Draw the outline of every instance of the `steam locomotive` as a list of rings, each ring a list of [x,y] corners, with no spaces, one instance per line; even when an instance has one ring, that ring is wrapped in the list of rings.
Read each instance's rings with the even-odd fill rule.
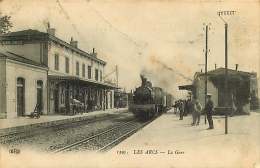
[[[157,116],[169,109],[170,109],[172,105],[173,99],[171,94],[167,94],[162,88],[158,87],[152,87],[152,83],[145,78],[145,77],[141,75],[142,83],[140,87],[136,88],[136,89],[133,93],[132,103],[130,103],[129,107],[129,111],[133,112],[133,113],[137,118],[146,120]]]

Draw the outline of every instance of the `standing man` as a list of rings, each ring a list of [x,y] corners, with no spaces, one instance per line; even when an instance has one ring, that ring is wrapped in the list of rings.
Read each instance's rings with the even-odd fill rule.
[[[187,116],[188,112],[188,100],[184,100],[184,114],[182,115]]]
[[[207,102],[205,106],[205,110],[207,118],[209,124],[209,128],[207,129],[214,129],[213,121],[212,116],[214,105],[212,100],[211,99],[211,94],[207,94]]]
[[[194,105],[192,101],[194,100],[190,100],[192,99],[190,97],[187,101],[187,113],[185,114],[192,114],[193,112],[193,105]]]
[[[178,113],[177,112],[178,104],[177,106],[177,102],[176,100],[173,106],[174,114]]]
[[[191,100],[190,106],[190,110],[192,118],[192,122],[191,124],[193,127],[196,123],[197,117],[197,114],[196,103],[197,101],[195,97]]]
[[[195,101],[195,121],[196,125],[199,125],[200,122],[200,118],[202,107],[200,103],[196,98]]]
[[[196,106],[195,102],[196,104],[196,100],[194,97],[191,101],[190,99],[190,103],[189,107],[190,105],[189,109],[190,107],[190,112],[192,115],[192,122],[191,124],[193,127],[196,123],[196,109],[195,104]]]
[[[180,119],[178,120],[183,120],[184,106],[184,102],[181,100],[180,99],[179,105]]]

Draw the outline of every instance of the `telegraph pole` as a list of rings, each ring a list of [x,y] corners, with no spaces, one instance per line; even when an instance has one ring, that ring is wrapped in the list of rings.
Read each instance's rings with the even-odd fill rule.
[[[208,60],[207,62],[208,58],[208,25],[206,25],[206,30],[205,28],[206,33],[206,37],[205,52],[205,106],[207,102],[207,64]],[[204,117],[205,124],[207,123],[206,116],[206,112],[205,115],[205,119]]]
[[[227,37],[228,29],[228,25],[229,24],[225,23],[225,95],[226,93],[225,98],[226,99],[225,102],[226,109],[225,116],[225,134],[228,134],[228,109],[229,111],[228,106],[228,94],[229,96],[228,91],[228,45],[227,47],[228,43],[227,45],[228,38],[227,40],[228,36]]]
[[[224,22],[225,28],[225,84],[224,82],[225,86],[224,88],[225,90],[225,134],[228,134],[228,113],[230,109],[228,106],[229,106],[229,101],[228,84],[228,23],[224,20],[222,16],[225,15],[227,16],[234,15],[235,11],[220,11],[219,10],[218,15],[222,20]]]

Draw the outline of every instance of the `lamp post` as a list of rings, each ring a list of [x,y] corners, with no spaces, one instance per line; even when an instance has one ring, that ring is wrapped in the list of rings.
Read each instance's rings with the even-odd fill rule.
[[[228,105],[229,107],[228,100],[228,94],[229,96],[228,91],[228,24],[224,19],[222,16],[227,16],[234,15],[235,13],[235,11],[220,11],[219,10],[218,15],[224,23],[225,27],[225,88],[224,86],[225,90],[225,102],[224,100],[225,104],[225,134],[228,134],[228,109],[229,111]]]

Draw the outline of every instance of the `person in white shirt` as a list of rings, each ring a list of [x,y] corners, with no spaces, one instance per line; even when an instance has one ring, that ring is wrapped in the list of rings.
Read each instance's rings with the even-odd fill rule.
[[[194,108],[195,114],[195,121],[196,125],[199,125],[200,121],[200,117],[202,109],[202,107],[200,103],[196,98],[195,100],[195,104]]]

